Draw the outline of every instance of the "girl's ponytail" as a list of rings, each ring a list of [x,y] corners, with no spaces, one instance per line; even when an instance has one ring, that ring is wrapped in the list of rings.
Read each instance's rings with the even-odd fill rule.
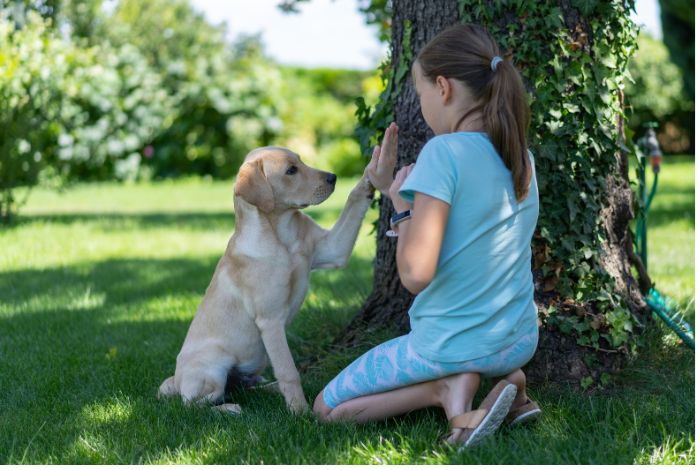
[[[458,24],[443,30],[421,49],[417,58],[426,77],[436,81],[438,76],[457,79],[464,83],[478,101],[474,107],[466,112],[462,119],[477,111],[482,112],[485,129],[506,167],[511,171],[516,198],[519,202],[527,198],[532,172],[528,152],[527,134],[530,120],[530,112],[525,89],[519,73],[507,57],[501,59],[496,41],[483,27],[471,24]]]
[[[530,120],[530,114],[526,96],[526,92],[519,74],[510,61],[506,59],[496,63],[492,71],[494,76],[487,86],[485,100],[482,113],[485,129],[507,168],[511,171],[516,198],[519,202],[525,199],[528,195],[532,171],[528,155],[527,132]],[[492,64],[497,61],[492,60]]]

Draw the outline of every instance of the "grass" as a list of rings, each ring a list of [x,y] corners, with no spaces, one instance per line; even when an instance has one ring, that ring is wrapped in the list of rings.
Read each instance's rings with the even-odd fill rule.
[[[446,427],[441,409],[422,410],[381,423],[320,425],[312,415],[294,416],[286,411],[281,395],[268,391],[243,392],[234,397],[245,411],[239,416],[223,415],[206,408],[185,408],[176,400],[158,402],[154,396],[161,381],[174,371],[175,358],[192,317],[233,228],[231,183],[190,180],[126,186],[112,184],[80,185],[63,194],[39,190],[33,194],[15,226],[0,230],[0,463],[225,464],[399,464],[403,463],[524,464],[691,464],[695,462],[693,354],[660,329],[651,328],[644,334],[647,344],[633,364],[613,379],[610,388],[586,392],[550,384],[532,390],[531,395],[544,407],[544,416],[528,428],[504,429],[477,448],[460,453],[436,445],[436,438]],[[370,224],[376,213],[369,212],[349,266],[343,270],[314,272],[308,297],[289,332],[289,342],[302,376],[305,392],[310,401],[335,374],[379,338],[367,338],[367,344],[354,350],[333,350],[330,345],[370,291],[374,242]],[[651,273],[661,291],[683,301],[694,315],[694,243],[693,160],[666,163],[651,216],[649,241]],[[324,226],[331,227],[353,183],[345,179],[329,201],[308,211]]]
[[[695,164],[690,156],[672,156],[664,158],[659,176],[657,194],[651,203],[648,219],[648,266],[651,278],[665,294],[687,304],[693,300],[695,291],[694,262]],[[647,192],[651,187],[653,174],[650,167],[647,170]],[[636,175],[631,174],[631,180],[636,181]]]

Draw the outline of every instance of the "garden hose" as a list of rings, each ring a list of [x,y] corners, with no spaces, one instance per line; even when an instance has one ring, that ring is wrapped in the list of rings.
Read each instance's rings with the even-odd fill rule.
[[[646,154],[640,158],[639,179],[640,200],[642,205],[636,228],[634,245],[635,251],[639,254],[646,269],[647,265],[647,239],[646,220],[649,209],[656,192],[661,164],[661,153],[652,126],[649,126],[647,133],[639,145],[646,150],[651,158],[654,176],[651,190],[646,197],[645,192]],[[687,346],[694,350],[694,331],[692,327],[684,318],[680,308],[676,302],[665,296],[652,287],[644,299],[654,314],[660,318]]]
[[[654,178],[650,192],[643,204],[642,213],[638,219],[637,223],[635,241],[635,245],[638,253],[641,250],[643,262],[646,268],[647,262],[646,250],[647,242],[647,233],[645,223],[647,218],[649,207],[654,196],[655,195],[658,182],[659,167],[654,167]]]
[[[692,327],[684,319],[680,310],[673,300],[663,296],[660,292],[652,288],[649,293],[644,299],[654,313],[666,323],[687,346],[694,350],[694,332]]]

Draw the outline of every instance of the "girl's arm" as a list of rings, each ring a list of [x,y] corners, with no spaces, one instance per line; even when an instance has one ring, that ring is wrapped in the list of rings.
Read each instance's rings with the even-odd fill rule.
[[[397,266],[400,279],[402,283],[412,294],[416,295],[427,287],[435,276],[441,246],[447,223],[450,205],[443,201],[419,192],[415,192],[412,217],[400,223],[394,230],[399,233],[396,255]],[[411,208],[410,204],[398,194],[399,188],[412,169],[413,165],[402,168],[397,174],[390,190],[391,199],[397,212],[402,212]]]

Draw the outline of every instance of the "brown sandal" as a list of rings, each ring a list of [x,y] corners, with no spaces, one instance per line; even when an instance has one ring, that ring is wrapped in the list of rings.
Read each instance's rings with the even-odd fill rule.
[[[442,436],[443,442],[453,435],[453,430],[457,429],[461,430],[455,441],[461,445],[460,450],[466,447],[478,444],[484,438],[494,433],[503,421],[507,414],[517,393],[517,387],[506,380],[502,380],[491,390],[477,409],[454,417],[448,421],[450,431]]]
[[[532,421],[538,418],[542,412],[538,404],[534,401],[528,398],[528,401],[524,404],[510,411],[505,418],[505,423],[511,426],[524,424]]]

